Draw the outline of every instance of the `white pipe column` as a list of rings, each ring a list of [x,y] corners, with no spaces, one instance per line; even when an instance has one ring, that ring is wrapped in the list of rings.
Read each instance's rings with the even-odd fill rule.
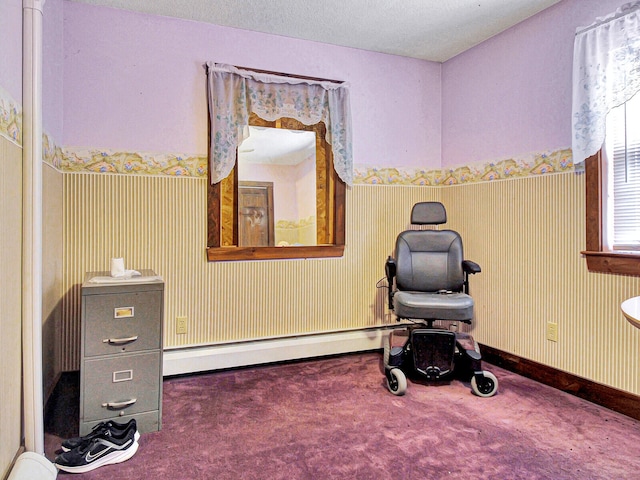
[[[42,57],[43,7],[46,0],[23,0],[23,234],[22,301],[24,424],[25,446],[28,451],[44,454],[44,444],[42,342]]]

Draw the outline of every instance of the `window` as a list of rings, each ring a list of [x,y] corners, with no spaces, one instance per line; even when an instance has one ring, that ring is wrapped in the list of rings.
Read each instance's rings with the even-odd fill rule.
[[[604,245],[607,250],[620,251],[640,251],[640,94],[636,96],[621,106],[612,110],[607,117],[607,129],[604,153],[605,169],[603,196],[605,216],[604,231]]]
[[[581,253],[586,255],[589,271],[635,275],[640,275],[640,95],[637,95],[623,105],[612,110],[607,117],[607,131],[605,145],[603,149],[585,162],[587,206],[587,250]]]
[[[583,253],[590,271],[640,276],[639,186],[638,173],[639,125],[637,116],[640,87],[640,2],[632,2],[623,5],[610,15],[599,18],[591,25],[577,29],[574,42],[572,113],[572,147],[574,163],[577,165],[584,161],[586,175],[586,249]]]

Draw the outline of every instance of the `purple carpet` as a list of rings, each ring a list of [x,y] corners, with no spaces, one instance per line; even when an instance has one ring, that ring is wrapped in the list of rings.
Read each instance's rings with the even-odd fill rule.
[[[379,353],[366,353],[295,363],[251,368],[169,379],[164,382],[162,431],[142,435],[137,455],[122,464],[105,466],[74,478],[95,480],[104,479],[392,479],[640,479],[640,422],[496,367],[485,365],[500,380],[499,394],[487,399],[472,395],[469,384],[458,381],[433,386],[410,382],[405,396],[399,398],[387,392]],[[54,433],[46,434],[47,456],[52,459],[61,439]],[[59,479],[73,476],[60,471]]]

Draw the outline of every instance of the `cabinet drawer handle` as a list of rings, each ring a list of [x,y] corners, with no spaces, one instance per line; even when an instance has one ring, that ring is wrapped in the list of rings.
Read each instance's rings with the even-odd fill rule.
[[[137,400],[138,399],[134,398],[129,400],[120,402],[113,402],[103,403],[102,406],[103,407],[110,409],[121,409],[132,405],[136,403]]]
[[[138,338],[137,334],[136,336],[129,337],[123,338],[113,338],[103,339],[103,343],[107,343],[113,345],[120,345],[130,343],[136,341]]]

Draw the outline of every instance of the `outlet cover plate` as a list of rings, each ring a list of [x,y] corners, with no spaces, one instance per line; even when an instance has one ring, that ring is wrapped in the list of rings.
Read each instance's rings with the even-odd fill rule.
[[[558,324],[553,322],[547,322],[547,327],[546,334],[547,340],[555,342],[559,341],[558,340]]]
[[[187,317],[185,316],[180,316],[176,317],[176,334],[180,334],[179,335],[188,333],[187,332]]]

